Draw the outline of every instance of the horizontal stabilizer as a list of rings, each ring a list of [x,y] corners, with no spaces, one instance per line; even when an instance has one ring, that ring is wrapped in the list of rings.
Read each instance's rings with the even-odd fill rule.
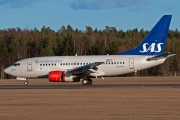
[[[152,57],[147,59],[147,61],[157,60],[160,59],[168,58],[173,56],[177,54],[171,54],[169,51],[168,53],[164,53],[164,54]]]

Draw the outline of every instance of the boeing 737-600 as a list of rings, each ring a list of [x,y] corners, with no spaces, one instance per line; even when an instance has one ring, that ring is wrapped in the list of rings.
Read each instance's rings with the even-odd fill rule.
[[[37,57],[20,60],[16,62],[4,70],[4,72],[10,75],[17,77],[18,80],[24,80],[24,85],[28,85],[27,79],[34,78],[42,78],[47,77],[52,82],[79,82],[82,78],[82,85],[90,85],[94,82],[90,78],[96,77],[115,76],[129,73],[141,70],[161,64],[166,60],[166,58],[176,55],[169,52],[164,54],[164,49],[171,19],[172,15],[164,15],[152,29],[137,47],[131,50],[114,55],[104,55],[82,56],[55,56]]]

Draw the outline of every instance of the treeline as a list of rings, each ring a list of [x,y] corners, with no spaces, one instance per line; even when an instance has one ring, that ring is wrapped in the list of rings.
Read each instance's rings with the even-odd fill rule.
[[[118,30],[114,27],[106,26],[104,30],[100,30],[91,28],[90,26],[86,26],[85,30],[74,29],[70,25],[66,26],[62,26],[59,30],[55,31],[48,27],[43,26],[40,31],[36,28],[29,30],[28,29],[12,28],[0,30],[0,49],[1,71],[6,67],[10,65],[15,61],[22,59],[31,57],[48,56],[63,56],[76,55],[74,54],[81,55],[97,55],[116,54],[133,48],[137,46],[146,35],[147,35],[148,31],[142,29],[140,30],[136,29],[124,31],[122,30]],[[171,52],[177,55],[169,59],[162,65],[138,72],[137,74],[140,76],[155,75],[174,75],[175,72],[178,73],[180,72],[180,33],[177,29],[175,30],[169,30],[166,47],[165,48],[165,52]],[[3,73],[1,72],[1,77]]]

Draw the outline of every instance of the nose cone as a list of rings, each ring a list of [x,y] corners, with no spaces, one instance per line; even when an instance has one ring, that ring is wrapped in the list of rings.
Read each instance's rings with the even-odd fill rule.
[[[9,67],[4,70],[4,71],[6,74],[10,74],[10,68]]]

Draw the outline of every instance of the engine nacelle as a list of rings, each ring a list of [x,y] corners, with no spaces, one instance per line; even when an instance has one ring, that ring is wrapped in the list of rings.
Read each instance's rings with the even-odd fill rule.
[[[54,82],[73,82],[73,78],[71,73],[63,71],[53,71],[49,72],[49,81]]]

